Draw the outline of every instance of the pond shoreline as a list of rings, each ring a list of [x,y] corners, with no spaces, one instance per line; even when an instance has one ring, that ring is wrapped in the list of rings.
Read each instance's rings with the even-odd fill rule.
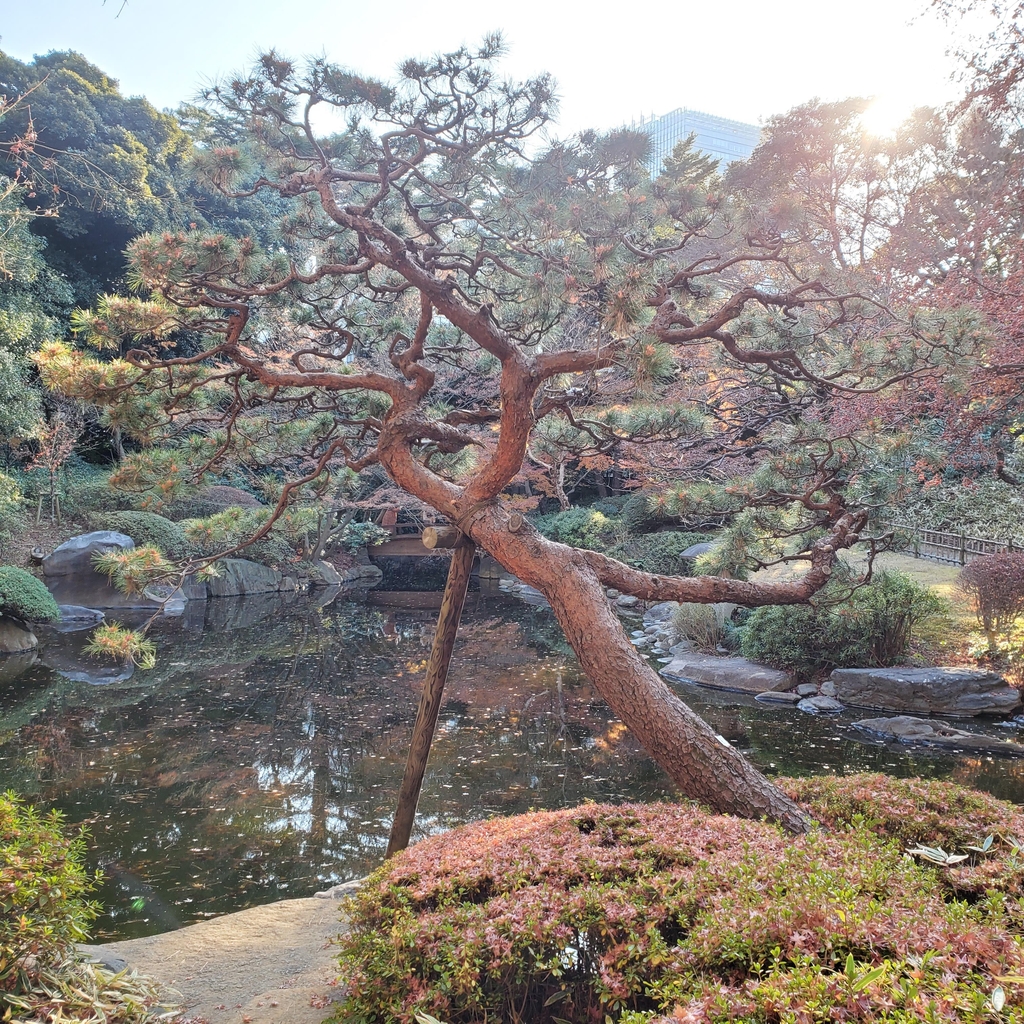
[[[335,899],[312,897],[286,900],[251,908],[151,936],[79,948],[114,969],[133,969],[159,982],[168,1004],[182,1007],[181,1024],[321,1024],[339,993],[332,940],[345,929]]]

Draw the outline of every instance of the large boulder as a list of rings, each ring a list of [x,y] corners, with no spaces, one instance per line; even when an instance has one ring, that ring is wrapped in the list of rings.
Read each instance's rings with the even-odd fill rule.
[[[902,713],[967,717],[986,714],[1000,715],[1011,712],[1021,704],[1019,692],[993,673],[962,668],[935,667],[919,669],[905,668],[853,669],[835,669],[830,678],[835,686],[835,698],[845,705]]]
[[[0,655],[12,655],[21,654],[35,649],[38,644],[36,636],[25,626],[8,618],[0,617]]]
[[[207,590],[211,598],[275,592],[281,589],[283,575],[278,571],[248,560],[228,558],[218,563],[220,575],[207,581]]]
[[[51,624],[49,627],[61,633],[65,633],[82,631],[96,627],[105,619],[104,611],[75,604],[64,604],[59,606],[61,616],[59,620]]]
[[[127,535],[111,530],[98,530],[77,536],[60,545],[49,555],[42,560],[42,571],[46,577],[58,577],[94,573],[92,559],[95,554],[135,548],[134,541]]]
[[[644,611],[643,620],[645,625],[661,624],[669,622],[679,607],[679,602],[671,601],[663,601],[650,606]]]
[[[877,739],[911,745],[920,745],[949,750],[990,753],[1006,756],[1024,757],[1024,746],[1001,738],[968,732],[937,722],[932,722],[910,716],[898,716],[867,719],[853,723],[855,728]]]
[[[661,669],[661,674],[670,680],[697,683],[711,688],[757,694],[767,691],[783,691],[792,687],[792,680],[788,673],[736,657],[722,657],[687,651],[678,651],[672,661]]]

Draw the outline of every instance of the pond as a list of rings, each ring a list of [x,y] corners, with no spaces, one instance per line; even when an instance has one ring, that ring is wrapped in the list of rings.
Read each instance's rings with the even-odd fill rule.
[[[362,876],[382,861],[430,644],[440,594],[373,593],[220,600],[189,605],[181,618],[159,621],[153,633],[160,649],[157,668],[129,675],[79,654],[87,634],[46,632],[36,664],[0,664],[0,788],[10,788],[88,828],[91,864],[105,874],[98,896],[105,908],[94,932],[101,941],[147,934],[258,904],[310,894],[337,882]],[[595,801],[656,800],[675,796],[670,781],[643,753],[580,671],[549,611],[495,591],[470,593],[419,809],[416,837],[478,818]],[[683,697],[725,737],[771,775],[872,770],[955,779],[1012,800],[1024,801],[1024,765],[1010,760],[924,755],[866,744],[849,727],[858,714],[819,718],[758,703],[743,695],[686,687]]]

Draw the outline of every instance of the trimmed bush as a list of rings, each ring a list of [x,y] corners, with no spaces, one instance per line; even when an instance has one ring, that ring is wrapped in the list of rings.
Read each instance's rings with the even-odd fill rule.
[[[84,870],[85,844],[81,833],[69,838],[56,811],[44,816],[9,792],[0,796],[0,1020],[24,1021],[29,1024],[57,1021],[103,1021],[107,1024],[142,1024],[158,1016],[157,997],[152,986],[134,974],[117,974],[87,962],[76,951],[76,943],[88,940],[87,930],[99,910],[88,898],[94,888],[94,879]]]
[[[715,815],[691,805],[593,805],[476,823],[424,841],[383,865],[348,904],[351,932],[340,940],[341,979],[349,988],[333,1019],[351,1024],[411,1023],[424,1013],[451,1024],[490,1020],[516,1024],[674,1021],[711,1022],[975,1022],[994,1018],[989,1001],[998,986],[1005,1000],[1002,1021],[1024,1021],[1024,955],[1016,906],[1024,869],[1010,842],[993,842],[989,852],[950,869],[904,856],[907,837],[967,852],[952,842],[960,834],[976,845],[999,824],[1002,836],[1024,831],[1024,818],[1014,806],[949,785],[915,787],[876,776],[856,776],[813,786],[786,779],[835,830],[795,838],[768,824]]]
[[[639,535],[653,530],[667,521],[664,515],[651,500],[652,496],[642,491],[631,496],[623,506],[620,518],[621,523],[630,534]]]
[[[0,566],[0,614],[30,621],[52,621],[60,618],[60,611],[53,597],[43,583],[25,570],[12,566]]]
[[[943,614],[946,605],[940,598],[898,570],[876,573],[871,583],[855,590],[844,604],[831,603],[846,585],[841,578],[829,586],[816,605],[766,606],[752,612],[742,630],[741,651],[748,659],[792,671],[804,678],[837,667],[874,667],[901,664],[906,660],[916,630]]]
[[[575,547],[593,549],[603,549],[610,541],[615,529],[615,523],[602,513],[591,508],[577,507],[562,512],[536,517],[533,524],[546,537]]]
[[[163,516],[154,513],[138,511],[123,511],[92,515],[89,520],[94,529],[111,530],[123,533],[132,538],[137,547],[156,547],[167,557],[173,559],[183,558],[190,552],[190,546],[182,527]]]
[[[201,519],[184,520],[179,524],[192,550],[204,557],[215,555],[253,536],[264,525],[272,510],[265,508],[246,508],[231,507],[215,514]],[[241,549],[236,556],[275,568],[280,565],[294,561],[296,557],[296,546],[284,536],[282,532],[286,524],[283,517],[264,538]]]
[[[1024,553],[1010,552],[980,557],[969,563],[960,573],[956,582],[956,590],[968,599],[991,644],[997,633],[1006,632],[1024,612]]]
[[[632,537],[610,549],[608,555],[634,567],[654,574],[686,576],[691,575],[691,566],[681,559],[681,553],[696,544],[710,540],[710,535],[701,533],[671,532],[659,532]]]
[[[138,507],[138,495],[116,489],[110,483],[106,474],[95,473],[71,479],[65,489],[62,504],[67,515],[86,516],[110,512],[133,510]]]

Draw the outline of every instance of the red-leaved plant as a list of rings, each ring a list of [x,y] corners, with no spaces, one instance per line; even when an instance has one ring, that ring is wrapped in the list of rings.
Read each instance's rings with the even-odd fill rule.
[[[781,784],[831,828],[795,838],[770,825],[712,814],[694,805],[597,805],[481,822],[423,841],[379,868],[349,905],[350,932],[341,939],[342,980],[348,992],[334,1019],[351,1024],[422,1021],[557,1024],[639,1024],[650,1021],[981,1021],[997,986],[1005,1020],[1020,1021],[1024,956],[1014,910],[1024,871],[1012,842],[999,840],[953,867],[916,862],[904,854],[910,842],[961,850],[995,836],[1024,835],[1024,817],[1014,806],[952,785],[862,777]]]
[[[1006,631],[1024,612],[1024,553],[1008,552],[980,557],[969,563],[961,572],[956,581],[956,589],[970,601],[989,641],[990,647],[994,647],[997,635]]]

